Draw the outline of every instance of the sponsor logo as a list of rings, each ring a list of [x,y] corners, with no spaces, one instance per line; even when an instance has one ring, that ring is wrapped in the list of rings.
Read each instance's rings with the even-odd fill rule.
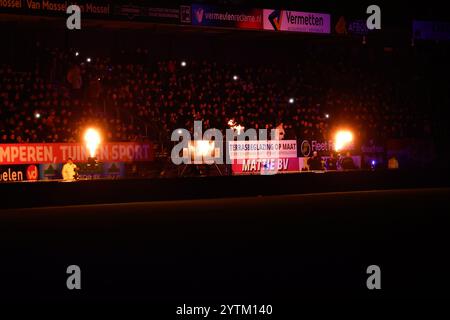
[[[72,157],[75,162],[79,162],[86,161],[89,156],[86,146],[75,143],[35,143],[31,144],[0,144],[0,165],[15,165],[41,163],[39,164],[60,163],[66,161],[67,157]],[[107,143],[100,146],[98,152],[98,161],[122,162],[145,161],[149,161],[153,159],[151,145],[146,143]]]
[[[242,9],[230,8],[225,10],[224,8],[212,6],[206,6],[192,5],[192,17],[193,15],[192,24],[195,25],[202,25],[222,27],[247,28],[248,29],[262,29],[262,9]]]
[[[0,168],[0,182],[8,182],[13,181],[11,182],[19,181],[23,181],[24,179],[23,171],[19,170],[14,171],[16,170],[9,168],[2,171]]]
[[[268,18],[274,30],[278,31],[281,29],[282,15],[282,11],[280,10],[274,10],[269,16]]]
[[[306,157],[310,155],[311,151],[311,146],[309,142],[310,141],[304,140],[301,145],[301,151],[302,155]]]
[[[38,169],[36,165],[31,165],[27,167],[26,172],[27,180],[34,181],[38,180]]]
[[[197,8],[195,11],[195,15],[196,21],[200,24],[201,24],[203,20],[204,10],[203,8]]]
[[[266,30],[285,31],[313,33],[330,33],[330,22],[331,18],[329,14],[316,13],[302,12],[281,10],[263,9],[263,28]]]
[[[248,172],[266,170],[275,171],[273,170],[286,171],[289,169],[289,159],[248,159],[243,161],[242,168],[242,172]]]

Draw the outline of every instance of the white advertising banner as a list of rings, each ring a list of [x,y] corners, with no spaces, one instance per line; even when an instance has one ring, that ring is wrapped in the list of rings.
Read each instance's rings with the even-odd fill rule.
[[[297,158],[297,144],[296,140],[262,140],[260,141],[232,141],[228,142],[228,153],[231,160],[265,159],[286,158]]]
[[[331,18],[329,14],[315,13],[293,11],[281,10],[263,9],[263,26],[265,30],[286,31],[310,33],[317,33],[330,34],[330,24]]]

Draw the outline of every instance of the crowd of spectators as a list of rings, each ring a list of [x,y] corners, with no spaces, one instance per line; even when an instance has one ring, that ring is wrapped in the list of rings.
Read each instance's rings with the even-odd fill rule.
[[[226,129],[230,119],[246,128],[274,128],[283,125],[286,139],[329,139],[335,127],[349,126],[361,140],[431,136],[431,124],[421,96],[414,79],[419,76],[411,69],[411,61],[402,57],[397,61],[386,61],[383,53],[375,57],[357,48],[340,53],[333,49],[318,45],[301,52],[297,63],[235,64],[193,59],[179,60],[150,59],[151,52],[147,49],[120,52],[117,57],[88,56],[75,50],[40,49],[30,70],[16,70],[7,65],[0,65],[0,143],[49,142],[72,142],[80,140],[82,131],[87,126],[100,127],[108,141],[134,141],[148,139],[163,143],[169,141],[171,133],[176,128],[192,129],[194,120],[202,120],[204,130],[211,128]]]

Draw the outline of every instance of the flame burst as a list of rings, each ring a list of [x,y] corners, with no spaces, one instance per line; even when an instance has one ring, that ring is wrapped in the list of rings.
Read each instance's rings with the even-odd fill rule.
[[[85,132],[84,138],[86,145],[86,146],[89,151],[90,157],[94,157],[101,141],[100,133],[96,130],[91,128]]]
[[[344,130],[343,131],[339,131],[336,133],[335,140],[335,150],[338,151],[342,150],[343,149],[349,145],[353,140],[353,135],[350,131]]]

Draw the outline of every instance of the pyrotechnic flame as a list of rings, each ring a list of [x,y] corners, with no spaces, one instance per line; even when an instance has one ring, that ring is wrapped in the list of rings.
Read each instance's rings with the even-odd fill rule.
[[[244,131],[244,128],[246,128],[240,125],[235,126],[234,129],[238,132],[236,133],[241,134],[241,131]]]
[[[196,147],[196,150],[195,150],[197,154],[202,156],[202,157],[210,155],[213,152],[214,148],[214,141],[200,140],[195,142],[197,143]]]
[[[343,131],[339,131],[336,133],[335,140],[335,150],[338,151],[342,150],[344,148],[348,145],[353,141],[353,135],[350,131],[344,130]]]
[[[245,127],[240,125],[241,124],[237,124],[234,120],[235,119],[231,119],[228,121],[228,125],[229,125],[231,129],[236,130],[238,134],[241,134],[241,131],[244,131]]]
[[[90,157],[94,157],[96,153],[96,151],[101,141],[100,135],[98,131],[94,129],[90,128],[85,132],[84,139],[86,143],[86,146],[89,151],[90,155]]]

